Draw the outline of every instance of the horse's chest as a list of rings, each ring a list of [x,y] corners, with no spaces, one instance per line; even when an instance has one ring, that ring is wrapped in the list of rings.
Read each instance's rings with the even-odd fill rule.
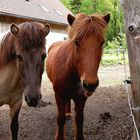
[[[61,80],[59,80],[56,82],[54,87],[56,87],[56,92],[58,92],[65,96],[67,92],[68,97],[69,96],[73,96],[73,94],[77,94],[77,93],[79,90],[79,81],[71,79],[66,79],[68,78]]]
[[[17,98],[22,98],[23,86],[24,85],[22,85],[16,70],[14,67],[7,66],[7,67],[0,71],[0,78],[1,76],[0,81],[0,105],[7,104],[9,104],[15,100],[17,100]]]

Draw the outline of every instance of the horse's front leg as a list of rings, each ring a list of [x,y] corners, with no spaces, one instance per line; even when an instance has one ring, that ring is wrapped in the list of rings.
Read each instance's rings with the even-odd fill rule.
[[[57,131],[55,136],[55,140],[64,140],[64,127],[66,119],[65,112],[66,105],[66,101],[65,101],[60,97],[56,95],[55,97],[56,99],[58,113],[57,116]]]
[[[22,103],[22,101],[23,100],[19,101],[14,104],[10,105],[10,110],[11,124],[10,125],[12,138],[11,139],[13,140],[17,140],[18,136],[18,127],[19,129],[18,118],[19,113]]]
[[[83,128],[84,114],[84,106],[86,101],[86,97],[83,96],[85,95],[80,95],[82,96],[78,96],[78,97],[74,99],[75,105],[75,114],[76,128],[76,140],[84,140],[83,132]]]

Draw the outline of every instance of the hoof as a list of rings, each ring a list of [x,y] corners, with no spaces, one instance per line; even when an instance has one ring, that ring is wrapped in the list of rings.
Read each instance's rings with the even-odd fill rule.
[[[67,112],[69,113],[66,113],[66,119],[71,119],[73,115],[71,112]]]

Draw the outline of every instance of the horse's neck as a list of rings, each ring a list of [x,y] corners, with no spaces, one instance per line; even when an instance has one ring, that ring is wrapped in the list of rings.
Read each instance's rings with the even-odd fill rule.
[[[74,53],[75,50],[74,49],[73,42],[72,42],[69,40],[65,42],[64,43],[63,47],[64,45],[64,52],[63,50],[64,56],[65,54],[68,60],[66,61],[73,64],[74,62],[73,63],[74,55],[75,51]]]
[[[0,69],[0,78],[1,76],[0,83],[0,88],[3,84],[4,87],[4,85],[8,87],[6,88],[11,87],[15,87],[16,86],[18,81],[20,80],[17,69],[14,62],[12,62],[10,63],[4,67],[5,68]]]
[[[78,73],[77,70],[77,62],[76,58],[77,60],[76,51],[76,47],[74,42],[70,40],[68,40],[65,45],[65,49],[64,53],[67,53],[65,54],[67,57],[67,62],[66,60],[67,64],[66,62],[67,67],[69,67],[69,68],[72,72],[73,74],[73,72],[77,74]]]
[[[20,100],[18,99],[22,99],[23,88],[24,88],[20,78],[17,71],[14,63],[10,63],[12,64],[9,64],[2,69],[0,71],[0,98],[1,96],[0,101],[0,106],[4,104],[10,104],[8,105],[15,103],[15,101]]]

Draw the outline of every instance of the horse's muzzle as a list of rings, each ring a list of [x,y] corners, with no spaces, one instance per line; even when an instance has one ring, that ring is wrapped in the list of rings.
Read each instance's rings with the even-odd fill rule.
[[[88,84],[84,79],[83,83],[83,87],[86,91],[90,92],[94,92],[98,86],[99,84],[99,80],[95,81],[97,82],[93,84]]]
[[[41,98],[41,94],[37,95],[39,96],[30,95],[26,95],[25,98],[25,100],[30,107],[36,107],[38,104]]]

